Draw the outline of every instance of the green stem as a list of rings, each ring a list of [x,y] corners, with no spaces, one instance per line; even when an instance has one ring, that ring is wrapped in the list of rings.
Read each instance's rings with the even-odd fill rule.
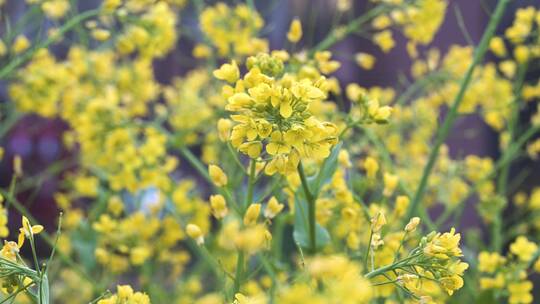
[[[464,77],[461,82],[460,88],[444,121],[442,126],[437,133],[433,149],[429,157],[428,162],[424,169],[422,177],[413,200],[409,208],[408,213],[406,218],[411,218],[417,214],[417,210],[426,190],[428,179],[430,175],[438,157],[440,148],[445,141],[458,115],[458,110],[467,89],[471,81],[475,67],[482,61],[484,57],[491,39],[495,33],[498,24],[503,15],[509,0],[500,0],[497,5],[494,13],[490,19],[489,23],[478,47],[475,51],[472,63],[469,66]]]
[[[325,50],[343,39],[348,35],[356,31],[363,25],[374,18],[390,10],[390,7],[379,5],[369,11],[365,14],[353,20],[348,24],[344,27],[339,27],[330,32],[327,36],[310,51],[310,55],[313,55],[315,52]]]
[[[310,250],[312,254],[315,254],[317,249],[316,244],[316,209],[315,198],[309,189],[308,181],[307,180],[302,163],[303,162],[299,162],[298,168],[298,172],[300,177],[302,186],[305,194],[308,205],[308,229],[310,241]]]
[[[268,275],[270,276],[272,285],[271,284],[270,293],[270,304],[276,303],[275,302],[275,295],[278,281],[277,278],[275,271],[274,271],[272,266],[268,260],[263,254],[259,254],[259,257],[262,263],[263,267]]]
[[[187,147],[183,146],[182,146],[178,148],[178,149],[180,153],[193,167],[206,181],[212,184],[213,184],[212,180],[210,177],[206,167],[200,162],[197,158]]]
[[[244,271],[244,252],[241,250],[239,250],[237,258],[236,272],[235,277],[233,289],[233,296],[240,291],[241,281],[242,283]]]
[[[527,69],[525,64],[519,67],[518,79],[517,77],[513,93],[514,97],[510,104],[512,111],[510,119],[508,126],[508,131],[510,135],[510,144],[514,141],[516,133],[517,122],[519,114],[519,107],[517,104],[521,97],[521,93],[523,86]],[[499,194],[506,194],[509,173],[510,167],[510,162],[502,166],[501,174],[499,177],[497,187]]]
[[[213,186],[216,191],[225,197],[226,201],[234,204],[235,202],[229,191],[226,189],[215,186],[210,177],[207,168],[189,149],[185,146],[176,147],[180,153],[190,164],[209,184]],[[235,207],[235,211],[239,211],[236,209]],[[242,207],[238,207],[239,209]]]
[[[394,105],[399,105],[400,106],[405,103],[418,92],[431,83],[444,80],[448,78],[448,74],[441,72],[434,72],[427,75],[417,80],[406,89],[395,102]]]
[[[252,159],[250,162],[250,165],[248,179],[248,186],[246,200],[244,206],[244,210],[248,210],[247,209],[253,202],[254,188],[256,173],[256,161]]]
[[[373,237],[373,231],[374,230],[370,229],[370,234],[369,239],[367,245],[366,251],[364,259],[364,268],[367,269],[369,256],[370,251],[371,247],[371,245]]]
[[[412,265],[410,264],[412,263],[407,263],[411,260],[416,258],[421,255],[421,253],[417,253],[415,254],[407,257],[399,261],[376,269],[364,275],[367,278],[372,278],[385,273],[392,270],[408,266]]]
[[[80,277],[84,279],[88,282],[93,286],[95,290],[100,290],[101,288],[86,272],[79,264],[74,262],[69,256],[58,250],[57,249],[57,254],[62,262],[78,273]],[[7,192],[0,188],[0,194],[8,201],[10,201],[12,206],[21,214],[26,216],[31,222],[35,224],[40,224],[31,214],[15,197],[11,195]],[[51,248],[55,248],[55,243],[51,236],[45,231],[41,231],[40,235]]]
[[[253,158],[250,162],[250,166],[248,180],[248,186],[247,193],[244,204],[244,209],[241,216],[243,216],[248,208],[253,202],[253,197],[255,181],[256,169],[256,162]],[[239,250],[237,258],[236,271],[234,282],[233,291],[233,296],[240,291],[241,284],[243,280],[244,274],[245,254],[243,250]]]
[[[377,277],[375,276],[381,275],[398,267],[398,263],[392,263],[394,264],[387,265],[376,269],[366,274],[365,273],[365,277],[369,279],[370,278]]]
[[[26,291],[28,290],[30,286],[34,284],[34,282],[30,282],[13,293],[12,293],[7,297],[3,299],[0,303],[0,304],[5,303],[10,300],[15,298],[18,294],[24,291]],[[12,300],[11,303],[13,302]]]
[[[236,152],[233,148],[230,142],[227,142],[227,148],[232,157],[237,165],[242,171],[244,174],[248,175],[248,174],[245,169]]]
[[[361,125],[356,125],[353,127],[357,128],[363,132],[371,143],[374,145],[377,150],[381,155],[384,162],[385,167],[390,168],[390,170],[395,171],[395,167],[391,155],[383,141],[379,137],[374,134],[372,130]],[[420,215],[423,223],[431,230],[437,230],[437,226],[432,220],[430,216],[426,210],[422,209]],[[401,191],[410,198],[412,196],[411,192],[406,186],[402,179],[400,178],[398,186]],[[411,218],[405,218],[405,220],[409,220]]]
[[[509,142],[511,143],[515,140],[517,124],[520,108],[518,104],[521,97],[521,93],[524,83],[527,69],[527,65],[525,64],[519,66],[518,76],[516,80],[513,93],[514,97],[510,105],[513,108],[508,126],[508,131],[510,135],[510,139]],[[503,244],[503,230],[502,232],[503,221],[501,214],[504,208],[501,208],[501,210],[497,210],[497,214],[494,218],[493,224],[491,228],[491,240],[492,250],[496,252],[500,252]],[[508,180],[512,161],[508,161],[502,166],[500,175],[497,182],[497,193],[502,196],[506,196],[508,193]]]
[[[438,227],[448,220],[449,217],[454,213],[453,225],[459,226],[460,219],[467,201],[474,193],[478,191],[479,187],[496,176],[497,172],[507,164],[513,160],[521,147],[533,136],[540,130],[540,126],[536,126],[529,129],[524,133],[504,151],[503,155],[497,161],[494,165],[493,169],[480,180],[475,183],[460,202],[456,211],[452,210],[445,211],[436,221],[436,226]]]

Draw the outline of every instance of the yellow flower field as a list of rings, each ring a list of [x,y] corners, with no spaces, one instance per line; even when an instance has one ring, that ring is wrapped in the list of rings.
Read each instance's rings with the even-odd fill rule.
[[[0,0],[0,239],[0,303],[185,304],[293,304],[502,303],[517,304],[540,303],[540,183],[534,178],[540,153],[540,4],[530,0],[503,0],[470,2],[443,0],[227,1],[191,0]],[[476,38],[467,28],[466,10],[479,7],[486,20]],[[440,34],[445,26],[462,37],[458,42]],[[362,71],[353,81],[343,71]],[[463,147],[483,144],[478,154]],[[32,146],[47,155],[32,156]],[[299,4],[306,6],[291,12],[285,9]],[[53,136],[60,143],[56,146],[45,140]],[[489,135],[497,144],[485,147]],[[458,135],[466,139],[456,144],[452,138]],[[378,69],[387,62],[393,70]],[[381,77],[388,81],[373,85]]]

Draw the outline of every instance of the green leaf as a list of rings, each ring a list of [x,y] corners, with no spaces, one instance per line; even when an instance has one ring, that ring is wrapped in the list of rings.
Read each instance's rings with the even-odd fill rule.
[[[49,304],[50,300],[49,284],[47,275],[45,273],[42,278],[42,280],[40,284],[41,292],[41,304]]]
[[[96,265],[95,255],[94,254],[97,242],[97,238],[93,230],[88,222],[82,222],[79,228],[75,231],[74,231],[71,239],[73,248],[82,266],[86,269],[93,269]]]
[[[308,223],[308,208],[307,203],[301,189],[295,194],[295,214],[293,237],[296,243],[298,243],[301,247],[306,248],[310,248],[310,243]],[[317,249],[323,247],[330,242],[330,236],[328,232],[325,228],[318,224],[316,224],[316,243]]]
[[[336,170],[337,170],[339,153],[342,146],[342,142],[340,142],[334,146],[331,153],[327,159],[325,159],[317,175],[314,179],[310,181],[310,189],[316,198],[322,187],[326,184],[330,182]]]

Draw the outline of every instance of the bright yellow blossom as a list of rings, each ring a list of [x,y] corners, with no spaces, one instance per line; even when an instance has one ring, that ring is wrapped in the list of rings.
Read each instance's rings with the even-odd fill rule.
[[[302,25],[299,19],[297,18],[296,18],[291,22],[289,30],[287,34],[287,38],[290,42],[295,43],[299,41],[302,37]]]
[[[228,180],[227,176],[219,166],[215,165],[209,165],[208,169],[209,175],[212,181],[215,185],[219,187],[223,187],[227,185],[228,181]]]

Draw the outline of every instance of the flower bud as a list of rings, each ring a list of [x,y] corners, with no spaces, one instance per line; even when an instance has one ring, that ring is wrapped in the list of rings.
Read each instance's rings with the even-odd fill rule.
[[[214,195],[210,196],[210,203],[212,210],[213,215],[218,219],[222,219],[223,218],[227,215],[228,211],[225,198],[221,195]]]
[[[246,212],[243,220],[245,225],[247,226],[252,225],[256,223],[260,212],[261,206],[260,204],[251,204],[248,208]]]
[[[224,119],[222,118],[218,120],[217,129],[218,127],[218,133],[219,139],[223,142],[227,141],[229,139],[230,133],[232,126],[232,121],[228,119]]]
[[[271,197],[269,201],[264,212],[264,216],[267,218],[271,219],[281,212],[284,207],[284,205],[279,203],[275,197]]]
[[[408,232],[412,232],[416,229],[420,222],[420,218],[418,217],[412,217],[409,222],[405,227],[405,231]]]
[[[291,22],[290,26],[289,31],[287,34],[287,38],[290,42],[295,43],[299,41],[302,37],[303,33],[302,30],[302,26],[300,21],[297,17]]]
[[[204,239],[202,231],[199,226],[198,226],[194,224],[188,224],[186,227],[186,232],[188,236],[192,238],[196,241],[198,245],[200,245],[204,244]]]
[[[209,174],[212,181],[216,186],[221,187],[227,185],[228,181],[227,175],[225,174],[221,168],[215,165],[209,165],[208,170],[209,170]]]
[[[387,222],[385,216],[383,212],[378,212],[376,216],[371,219],[373,233],[378,233]]]
[[[219,69],[215,70],[214,70],[213,74],[217,79],[224,80],[230,83],[234,83],[239,77],[240,73],[237,65],[235,61],[234,60],[229,64],[223,64]]]

